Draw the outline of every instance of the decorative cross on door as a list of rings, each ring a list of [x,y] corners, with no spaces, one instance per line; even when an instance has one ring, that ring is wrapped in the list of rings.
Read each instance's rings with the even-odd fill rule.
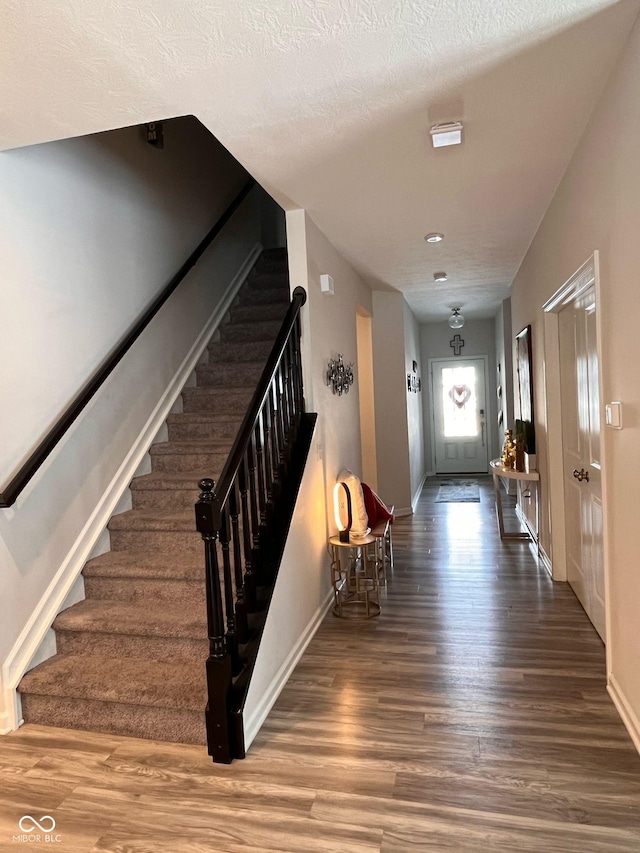
[[[452,340],[451,339],[450,346],[454,349],[454,353],[457,357],[461,354],[461,350],[465,343],[465,341],[461,338],[459,334],[456,334]]]

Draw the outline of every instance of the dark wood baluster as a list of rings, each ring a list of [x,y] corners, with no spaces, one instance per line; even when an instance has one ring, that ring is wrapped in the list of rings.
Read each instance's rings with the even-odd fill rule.
[[[258,547],[259,542],[258,538],[259,524],[259,509],[256,480],[257,472],[257,466],[255,446],[255,431],[250,439],[244,461],[248,475],[246,484],[249,492],[250,511],[252,540],[252,547]]]
[[[266,525],[266,518],[267,496],[265,478],[265,466],[261,424],[261,416],[259,416],[254,432],[255,449],[257,466],[256,469],[257,473],[258,499],[258,503],[260,519],[259,518],[260,525]],[[257,527],[254,531],[254,539],[258,532]]]
[[[219,537],[221,545],[224,587],[224,600],[226,619],[226,637],[227,649],[231,658],[232,671],[236,675],[239,671],[239,661],[236,632],[234,602],[234,595],[231,562],[230,557],[230,527],[228,510],[226,506],[222,511],[222,523]]]
[[[277,418],[274,397],[277,392],[277,374],[272,382],[269,391],[266,408],[268,428],[268,438],[270,469],[270,477],[266,481],[271,483],[270,496],[272,508],[279,496],[281,491],[281,473],[279,465],[279,454],[277,430]]]
[[[289,337],[287,348],[287,392],[289,412],[289,433],[288,440],[291,446],[294,444],[297,438],[296,404],[295,393],[295,327]]]
[[[290,340],[289,340],[283,356],[283,397],[284,419],[284,439],[287,462],[290,461],[293,439],[293,430],[292,407],[290,376],[291,372],[290,359]]]
[[[204,478],[199,484],[201,491],[200,497],[195,506],[196,526],[204,541],[207,621],[209,645],[209,656],[206,662],[208,701],[205,712],[208,752],[216,762],[230,763],[236,752],[233,731],[230,721],[230,701],[232,678],[232,662],[227,648],[218,562],[217,541],[220,522],[220,508],[215,492],[214,480]]]
[[[243,465],[238,473],[238,480],[234,485],[229,497],[229,509],[232,532],[233,558],[233,567],[236,596],[235,613],[236,636],[238,645],[248,643],[248,613],[243,573],[242,549],[240,535],[238,489],[243,480]],[[249,529],[250,521],[246,507],[243,507],[242,527],[247,529],[247,533],[250,537]],[[244,492],[246,498],[246,485]]]
[[[300,423],[301,418],[304,413],[303,383],[302,378],[302,367],[300,345],[301,347],[301,324],[300,315],[298,315],[295,322],[293,334],[294,340],[294,352],[295,356],[294,361],[294,392],[296,404],[296,428],[298,428]]]
[[[279,416],[278,409],[279,392],[278,371],[278,367],[276,367],[276,371],[272,381],[268,400],[270,424],[271,426],[271,435],[270,439],[272,459],[272,469],[275,483],[279,482],[279,451],[278,420]]]
[[[270,406],[271,388],[269,388],[269,394],[263,409],[264,460],[265,464],[264,468],[266,491],[266,514],[265,519],[267,523],[270,519],[271,511],[273,503],[273,482],[271,442]]]
[[[260,509],[258,493],[259,489],[257,482],[257,455],[255,447],[256,437],[254,432],[249,441],[242,467],[245,477],[245,483],[248,490],[248,498],[250,510],[250,526],[251,536],[248,542],[245,534],[245,592],[249,612],[256,612],[256,579],[260,571]],[[243,508],[243,518],[245,513]]]
[[[279,464],[283,481],[286,477],[288,461],[286,440],[287,430],[287,412],[285,392],[285,386],[284,361],[286,354],[286,349],[285,349],[276,374],[277,404],[276,417],[276,430],[279,454]]]
[[[294,439],[293,418],[294,412],[293,405],[294,407],[292,392],[292,339],[290,335],[288,340],[283,359],[283,371],[284,393],[286,417],[285,421],[286,425],[286,431],[285,438],[288,454]]]

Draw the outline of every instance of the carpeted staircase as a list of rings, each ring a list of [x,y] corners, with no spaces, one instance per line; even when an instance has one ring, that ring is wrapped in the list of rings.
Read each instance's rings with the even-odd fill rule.
[[[83,570],[86,599],[59,614],[54,623],[58,653],[26,674],[20,685],[24,721],[187,743],[205,743],[204,710],[206,703],[205,666],[208,649],[205,603],[203,542],[195,530],[194,504],[198,497],[197,482],[204,476],[219,477],[290,302],[285,249],[264,251],[250,274],[230,315],[230,322],[220,327],[219,339],[209,343],[209,363],[197,367],[197,386],[183,389],[183,412],[168,416],[168,441],[151,446],[152,473],[135,478],[130,486],[133,508],[110,519],[111,551],[89,561]]]

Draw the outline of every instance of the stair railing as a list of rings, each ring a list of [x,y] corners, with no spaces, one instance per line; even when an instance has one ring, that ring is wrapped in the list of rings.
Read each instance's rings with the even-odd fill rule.
[[[254,615],[263,610],[273,584],[284,545],[310,437],[308,420],[314,416],[305,415],[300,344],[301,331],[300,310],[306,301],[305,289],[296,287],[288,311],[227,461],[217,483],[207,478],[200,481],[201,496],[195,506],[196,526],[204,541],[209,654],[206,664],[208,703],[205,714],[209,755],[217,762],[228,763],[234,758],[244,758],[244,739],[241,714],[243,676],[249,672],[257,647],[251,651]]]
[[[134,325],[88,380],[38,445],[0,493],[0,508],[12,506],[22,491],[102,385],[186,276],[225,226],[242,203],[256,183],[254,179],[250,178],[204,238],[156,298],[138,319]]]

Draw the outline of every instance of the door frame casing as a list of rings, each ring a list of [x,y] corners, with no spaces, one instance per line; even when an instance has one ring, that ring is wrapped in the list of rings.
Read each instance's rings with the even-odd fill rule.
[[[434,363],[450,362],[455,360],[455,356],[449,356],[447,357],[440,357],[428,358],[427,362],[428,374],[428,395],[430,411],[431,431],[431,471],[436,472],[436,438],[435,407],[434,403],[435,399],[433,384],[433,371],[432,367]],[[482,360],[484,365],[485,409],[486,436],[487,446],[487,473],[489,473],[489,461],[491,454],[490,449],[492,445],[493,436],[489,437],[489,390],[488,355],[467,355],[459,358],[460,362],[474,360]]]
[[[551,556],[552,578],[557,581],[567,581],[565,500],[563,470],[561,373],[559,339],[559,314],[569,304],[573,302],[588,288],[593,285],[595,290],[596,310],[596,344],[599,367],[598,371],[600,427],[600,457],[602,461],[603,548],[603,566],[605,586],[605,642],[607,658],[607,670],[611,672],[610,649],[610,619],[609,558],[610,550],[608,530],[606,442],[604,438],[603,377],[601,292],[599,269],[599,251],[594,249],[593,255],[543,304],[544,320],[544,366],[547,432],[547,476],[549,500],[549,516],[547,520],[551,534]]]

